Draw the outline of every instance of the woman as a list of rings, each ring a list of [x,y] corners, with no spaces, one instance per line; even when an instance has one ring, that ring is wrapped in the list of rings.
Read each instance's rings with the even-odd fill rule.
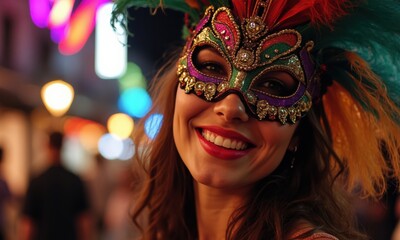
[[[399,2],[391,1],[272,1],[222,1],[162,1],[163,6],[188,12],[186,23],[190,33],[178,60],[173,60],[153,82],[154,107],[149,114],[160,113],[164,115],[162,126],[156,138],[148,141],[143,129],[143,121],[135,134],[136,146],[145,149],[135,157],[144,168],[146,175],[141,196],[136,207],[134,218],[146,213],[149,221],[143,228],[143,239],[364,239],[363,235],[357,232],[348,192],[357,188],[365,196],[379,197],[386,189],[385,183],[387,177],[400,178],[400,132],[399,123],[400,111],[393,98],[397,96],[391,92],[399,83],[386,81],[384,74],[396,73],[397,69],[400,38],[400,28],[394,24],[400,9]],[[142,1],[120,0],[115,11],[116,18],[130,6],[144,6]],[[386,65],[372,70],[366,60],[378,51],[372,60],[375,67],[391,47],[392,56],[384,60]],[[146,6],[156,7],[157,3],[149,1]],[[383,72],[391,67],[393,72]]]

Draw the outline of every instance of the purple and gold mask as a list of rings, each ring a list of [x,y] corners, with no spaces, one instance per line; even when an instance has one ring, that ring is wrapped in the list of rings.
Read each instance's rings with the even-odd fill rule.
[[[268,28],[258,16],[247,18],[237,23],[229,8],[221,7],[214,11],[214,7],[210,7],[206,10],[204,18],[198,24],[191,39],[187,43],[183,56],[179,62],[177,73],[181,88],[187,93],[194,93],[199,97],[207,101],[218,101],[229,94],[237,94],[243,102],[249,115],[260,120],[276,120],[284,124],[288,122],[294,123],[307,113],[311,107],[313,97],[318,93],[314,90],[318,81],[315,75],[314,65],[310,57],[309,53],[313,46],[313,42],[303,43],[300,33],[292,29],[285,29],[275,32],[269,32]]]

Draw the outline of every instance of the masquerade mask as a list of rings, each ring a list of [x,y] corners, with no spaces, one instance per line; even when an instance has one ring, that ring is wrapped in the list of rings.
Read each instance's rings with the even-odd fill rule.
[[[205,15],[194,30],[193,37],[188,40],[183,56],[179,62],[177,73],[181,88],[187,93],[193,93],[207,101],[218,101],[230,94],[237,94],[243,102],[249,115],[260,120],[274,120],[279,121],[283,124],[294,123],[307,113],[311,107],[313,98],[318,96],[317,87],[318,80],[309,53],[313,46],[313,42],[303,43],[300,33],[292,29],[285,29],[271,33],[262,20],[262,16],[253,16],[237,23],[230,9],[222,7],[214,11],[214,7],[210,7],[206,10]]]

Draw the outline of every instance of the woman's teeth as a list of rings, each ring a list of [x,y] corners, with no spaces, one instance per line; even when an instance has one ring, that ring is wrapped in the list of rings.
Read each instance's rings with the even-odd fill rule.
[[[202,136],[208,141],[214,143],[214,144],[225,148],[239,150],[243,150],[247,148],[247,143],[243,142],[239,140],[235,140],[223,137],[207,130],[203,130],[202,132]]]

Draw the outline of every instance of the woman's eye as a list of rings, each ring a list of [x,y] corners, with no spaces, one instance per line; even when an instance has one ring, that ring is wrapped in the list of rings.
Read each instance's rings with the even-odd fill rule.
[[[286,84],[278,79],[266,79],[264,80],[259,81],[252,87],[256,90],[260,91],[276,96],[288,96],[292,94],[292,91],[290,87],[286,86]]]
[[[198,70],[204,74],[209,75],[216,77],[226,77],[226,72],[224,68],[224,67],[217,63],[213,62],[206,62],[204,63],[198,63],[197,68]]]
[[[254,80],[252,84],[251,89],[258,92],[275,96],[282,97],[286,97],[291,95],[295,93],[299,85],[299,81],[293,78],[289,73],[281,71],[275,71],[273,72],[268,72],[262,76]]]
[[[204,46],[195,50],[193,54],[193,62],[196,69],[200,72],[206,75],[217,78],[222,78],[224,79],[228,77],[228,68],[229,64],[227,63],[225,59],[215,48],[208,46]]]
[[[272,81],[265,82],[262,86],[270,90],[271,91],[283,91],[285,90],[285,86],[281,83],[277,81],[272,80]]]

